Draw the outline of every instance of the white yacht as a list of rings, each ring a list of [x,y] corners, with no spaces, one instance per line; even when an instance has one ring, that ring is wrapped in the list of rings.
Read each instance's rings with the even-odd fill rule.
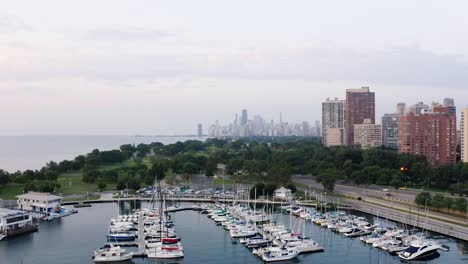
[[[264,262],[270,262],[285,261],[295,259],[300,254],[297,250],[285,248],[274,248],[274,250],[268,250],[264,252],[261,256],[261,257]]]
[[[256,231],[249,228],[243,227],[239,227],[241,228],[235,228],[230,230],[230,234],[231,238],[243,238],[255,236],[257,233]]]
[[[311,253],[316,252],[320,252],[324,251],[324,248],[319,246],[316,242],[310,239],[300,239],[302,240],[293,241],[286,243],[285,247],[296,250],[299,254]]]
[[[111,245],[107,245],[103,247],[98,249],[94,251],[93,261],[97,263],[102,262],[115,262],[124,261],[132,259],[133,255],[133,253],[126,252],[126,250],[121,248],[118,246]]]
[[[398,253],[399,258],[403,260],[416,260],[424,258],[436,253],[440,246],[430,241],[416,241],[412,243],[410,247],[403,251]]]

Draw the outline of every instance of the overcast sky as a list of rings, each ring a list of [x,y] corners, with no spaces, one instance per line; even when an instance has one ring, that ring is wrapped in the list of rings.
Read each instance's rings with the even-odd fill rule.
[[[258,113],[267,119],[276,118],[281,111],[285,120],[294,122],[319,120],[321,116],[321,102],[327,97],[344,97],[346,88],[369,86],[376,92],[377,116],[394,111],[396,102],[441,101],[445,97],[454,97],[459,108],[468,105],[468,1],[395,0],[391,1],[300,1],[246,0],[226,1],[216,0],[120,1],[116,0],[36,1],[3,1],[0,13],[0,135],[167,134],[194,134],[199,121],[206,127],[217,119],[224,123],[232,120],[242,108],[248,108],[249,114]]]

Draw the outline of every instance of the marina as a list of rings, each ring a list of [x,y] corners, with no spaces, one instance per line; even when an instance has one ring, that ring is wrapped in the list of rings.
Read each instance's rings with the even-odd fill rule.
[[[6,240],[0,243],[0,253],[5,263],[92,263],[91,254],[97,248],[105,244],[111,217],[116,216],[116,204],[95,204],[89,208],[81,208],[78,214],[48,222],[41,222],[39,232]],[[182,239],[185,257],[173,263],[261,263],[259,259],[252,254],[252,250],[240,243],[240,239],[234,245],[230,234],[221,226],[217,226],[213,220],[208,218],[206,214],[193,211],[194,203],[181,203],[178,207],[188,209],[171,214],[177,233]],[[366,245],[358,239],[345,237],[326,228],[320,227],[310,221],[305,221],[306,234],[324,248],[323,252],[319,253],[300,255],[297,259],[286,263],[342,263],[342,259],[346,258],[349,263],[401,263],[397,256],[393,256],[382,250]],[[448,246],[450,251],[441,251],[439,257],[427,262],[436,264],[443,263],[465,263],[468,259],[468,244],[459,240],[433,234],[429,232],[429,236],[435,237],[440,243]],[[288,228],[291,220],[293,227],[297,222],[304,223],[299,217],[292,217],[288,214],[275,212],[272,216],[274,220]],[[135,202],[121,202],[120,209],[123,214],[131,214],[134,209],[150,207],[148,202]],[[156,259],[151,259],[141,256],[135,256],[129,263],[164,263]],[[129,252],[138,252],[138,246],[132,241],[133,246],[124,248]],[[364,217],[370,222],[376,219],[372,216],[356,212],[355,214]],[[389,225],[397,225],[389,220]],[[51,247],[55,248],[53,252],[49,251]]]
[[[448,225],[448,222],[440,221],[432,219],[427,219],[427,222],[423,221],[418,221],[419,218],[424,218],[424,214],[420,216],[415,216],[392,208],[388,208],[385,210],[373,208],[367,204],[363,206],[358,203],[352,203],[340,205],[342,209],[349,210],[353,210],[372,215],[378,214],[385,214],[385,218],[394,221],[411,225],[420,228],[428,229],[430,231],[446,235],[463,240],[468,241],[468,228],[459,228],[455,230],[453,226]],[[172,197],[170,196],[166,198],[169,202],[212,203],[216,201],[222,203],[230,203],[234,202],[241,203],[247,203],[250,201],[246,199],[238,199],[228,198],[218,199],[198,197]],[[114,203],[118,201],[137,202],[147,202],[151,201],[151,198],[121,198],[117,199],[105,199],[85,201],[75,202],[65,202],[64,205],[76,205],[78,204],[86,206],[97,203]],[[284,202],[260,199],[256,200],[258,204],[267,204],[279,206],[283,205]],[[301,206],[317,206],[317,204],[305,203],[298,201],[297,204]],[[190,210],[193,208],[172,208],[171,211]]]

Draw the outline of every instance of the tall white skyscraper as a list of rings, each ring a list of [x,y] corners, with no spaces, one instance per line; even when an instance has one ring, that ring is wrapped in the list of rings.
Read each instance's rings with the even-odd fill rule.
[[[322,138],[324,146],[335,146],[344,145],[345,141],[345,112],[346,100],[340,100],[337,98],[333,99],[327,98],[325,102],[322,103]]]
[[[200,122],[197,126],[197,135],[198,137],[202,137],[203,135],[203,127],[201,123]]]

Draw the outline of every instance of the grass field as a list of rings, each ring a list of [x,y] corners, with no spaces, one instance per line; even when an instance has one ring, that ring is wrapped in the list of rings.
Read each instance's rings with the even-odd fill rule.
[[[91,184],[83,182],[82,177],[81,171],[76,171],[62,174],[58,177],[57,181],[62,187],[57,191],[64,195],[68,195],[77,194],[77,195],[95,192],[98,190],[97,183],[91,183]],[[24,188],[23,184],[10,183],[4,187],[0,188],[0,199],[10,200],[11,199],[16,199],[15,196],[23,193]],[[103,165],[99,167],[99,170],[103,171],[116,169],[128,166],[132,166],[136,163],[132,160],[129,160],[119,164],[115,164]],[[117,183],[106,183],[107,187],[106,186],[105,190],[113,190]],[[143,164],[147,164],[144,160]]]
[[[11,183],[10,183],[0,189],[0,197],[1,199],[10,200],[16,200],[16,195],[19,195],[23,193],[24,186],[19,184]]]
[[[82,176],[81,172],[74,172],[70,173],[67,173],[60,175],[57,181],[61,184],[60,192],[65,195],[76,194],[85,194],[88,192],[93,192],[97,191],[97,184],[93,183],[92,184],[86,183],[82,181]]]
[[[223,183],[226,185],[233,185],[237,183],[233,180],[229,179],[221,179],[217,178],[219,179],[213,179],[211,183],[213,185],[223,185]]]

